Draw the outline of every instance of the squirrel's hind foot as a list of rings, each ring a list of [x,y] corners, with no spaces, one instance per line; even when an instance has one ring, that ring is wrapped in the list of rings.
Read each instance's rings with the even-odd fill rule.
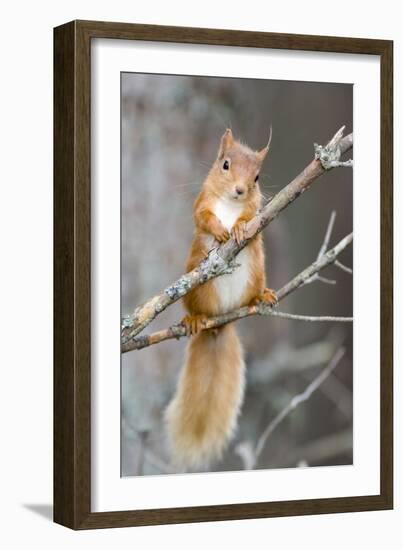
[[[262,301],[271,305],[276,305],[278,302],[277,294],[276,293],[273,289],[265,288],[261,300]]]
[[[263,292],[251,300],[251,301],[249,305],[251,306],[256,305],[259,303],[263,302],[271,306],[273,306],[277,304],[278,303],[278,299],[276,293],[273,289],[265,288]]]
[[[204,327],[203,325],[207,318],[207,316],[203,314],[197,314],[195,315],[187,315],[182,319],[181,323],[185,328],[187,336],[193,336],[199,333]]]

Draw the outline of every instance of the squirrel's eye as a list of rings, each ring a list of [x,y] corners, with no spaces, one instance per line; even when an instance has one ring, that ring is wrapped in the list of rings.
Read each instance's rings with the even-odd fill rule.
[[[225,160],[223,164],[223,168],[224,170],[228,170],[229,168],[229,164],[228,160]]]
[[[259,174],[257,174],[254,180],[256,183],[259,179]]]

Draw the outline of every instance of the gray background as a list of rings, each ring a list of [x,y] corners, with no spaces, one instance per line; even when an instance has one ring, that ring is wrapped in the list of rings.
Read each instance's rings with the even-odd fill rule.
[[[263,193],[269,197],[286,184],[312,160],[314,141],[324,144],[340,126],[346,124],[346,132],[352,131],[353,90],[351,85],[123,73],[122,78],[122,314],[127,313],[181,275],[192,236],[192,204],[216,154],[220,136],[228,125],[235,135],[254,148],[261,148],[267,141],[270,123],[273,127],[272,146],[260,179]],[[247,389],[238,431],[224,458],[213,470],[239,470],[245,466],[238,452],[240,443],[254,443],[276,414],[319,373],[342,341],[347,347],[346,355],[334,373],[309,400],[287,417],[270,438],[258,466],[264,468],[348,464],[352,462],[352,325],[312,323],[253,317],[236,323],[246,352],[247,368]],[[147,475],[171,472],[162,421],[162,414],[174,391],[183,356],[185,340],[167,342],[122,356],[122,475]],[[314,260],[323,239],[331,211],[335,208],[337,215],[331,245],[352,230],[352,170],[341,168],[325,175],[273,222],[265,232],[268,284],[276,290]],[[338,281],[332,286],[316,282],[296,292],[281,304],[281,311],[318,315],[352,315],[352,277],[332,266],[323,274]],[[158,317],[148,330],[158,330],[178,321],[184,316],[181,304],[175,304]],[[345,264],[352,266],[352,248],[340,258]]]

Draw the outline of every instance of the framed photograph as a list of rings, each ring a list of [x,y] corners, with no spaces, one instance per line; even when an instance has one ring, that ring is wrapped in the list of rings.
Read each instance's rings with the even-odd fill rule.
[[[72,21],[54,30],[54,521],[74,529],[82,529],[389,509],[393,507],[392,299],[393,45],[391,41],[82,21]]]

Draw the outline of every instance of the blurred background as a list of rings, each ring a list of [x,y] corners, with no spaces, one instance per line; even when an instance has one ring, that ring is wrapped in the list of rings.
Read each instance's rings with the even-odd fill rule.
[[[271,149],[260,175],[261,190],[268,199],[293,179],[313,159],[313,142],[325,144],[343,124],[347,133],[352,131],[353,111],[353,85],[321,83],[122,73],[121,87],[122,137],[122,233],[121,300],[122,314],[130,313],[137,306],[182,275],[193,232],[192,206],[210,166],[215,159],[221,135],[230,126],[235,136],[257,150],[267,143],[270,124],[274,128]],[[319,375],[342,344],[347,352],[334,371],[310,398],[285,417],[268,438],[255,468],[278,468],[352,464],[353,404],[352,323],[313,323],[273,318],[250,318],[236,322],[245,349],[247,369],[247,387],[237,432],[222,460],[211,469],[215,471],[240,470],[250,467],[251,452],[266,429],[279,413]],[[176,473],[170,464],[162,414],[173,395],[183,359],[186,340],[166,342],[122,355],[122,433],[122,476]],[[268,285],[277,290],[315,260],[323,240],[332,210],[337,213],[330,247],[353,230],[353,186],[351,169],[339,168],[325,175],[274,220],[264,232]],[[332,266],[322,272],[323,276],[337,281],[335,285],[316,281],[295,292],[280,303],[280,311],[311,315],[352,316],[352,275]],[[152,332],[180,321],[184,314],[181,303],[176,303],[159,316],[145,331]],[[352,246],[339,257],[343,263],[352,267]]]

